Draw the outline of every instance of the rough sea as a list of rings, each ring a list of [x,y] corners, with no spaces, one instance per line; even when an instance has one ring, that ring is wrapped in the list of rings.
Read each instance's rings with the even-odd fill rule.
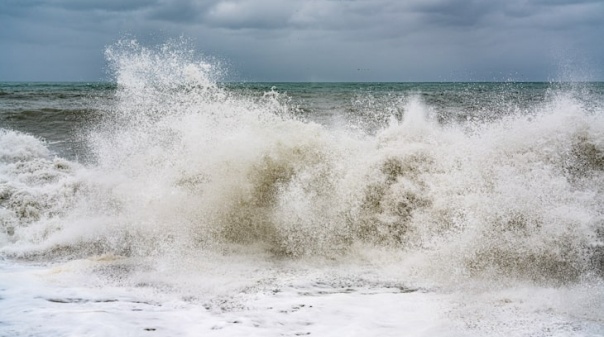
[[[222,83],[223,69],[177,47],[149,49],[132,42],[120,42],[106,52],[112,80],[106,83],[0,83],[0,336],[604,336],[604,83]]]

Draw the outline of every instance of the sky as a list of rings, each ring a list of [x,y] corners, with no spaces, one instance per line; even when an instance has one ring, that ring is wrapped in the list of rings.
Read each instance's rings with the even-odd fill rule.
[[[98,81],[111,80],[104,51],[121,39],[134,39],[151,49],[171,39],[184,38],[201,57],[221,64],[227,70],[224,80],[241,81],[599,81],[604,80],[604,1],[599,0],[140,0],[0,0],[0,81]]]

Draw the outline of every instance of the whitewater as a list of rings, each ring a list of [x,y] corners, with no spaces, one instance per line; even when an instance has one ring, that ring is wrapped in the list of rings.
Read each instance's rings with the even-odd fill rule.
[[[220,83],[222,69],[182,46],[143,47],[135,41],[121,41],[107,49],[106,56],[116,84],[108,100],[96,100],[88,94],[77,99],[98,109],[77,131],[73,143],[54,144],[45,137],[51,124],[30,126],[30,133],[0,124],[0,336],[600,336],[604,333],[604,95],[601,86],[573,84],[548,87],[538,99],[513,101],[498,98],[469,111],[432,88],[428,97],[421,89],[379,96],[345,96],[357,103],[351,111],[303,109],[278,87],[258,92]],[[80,144],[86,160],[61,152],[67,145]],[[62,115],[53,122],[61,128],[68,120]],[[461,103],[479,96],[462,95]],[[437,108],[426,99],[442,101]]]

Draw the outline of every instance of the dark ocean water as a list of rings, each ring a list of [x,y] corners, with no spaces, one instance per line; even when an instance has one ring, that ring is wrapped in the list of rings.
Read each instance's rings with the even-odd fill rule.
[[[504,116],[534,113],[542,105],[553,100],[559,94],[569,95],[583,104],[586,112],[593,113],[601,111],[604,100],[604,82],[583,83],[509,82],[487,83],[253,83],[222,83],[218,86],[236,95],[260,100],[268,95],[276,97],[288,112],[301,118],[327,125],[338,123],[372,133],[384,127],[391,117],[401,119],[404,114],[404,105],[410,96],[418,97],[429,107],[440,123],[459,123],[495,120]],[[69,158],[87,158],[85,132],[106,115],[108,110],[115,110],[117,83],[38,83],[6,83],[0,83],[0,127],[25,132],[46,140],[51,148],[60,155]]]

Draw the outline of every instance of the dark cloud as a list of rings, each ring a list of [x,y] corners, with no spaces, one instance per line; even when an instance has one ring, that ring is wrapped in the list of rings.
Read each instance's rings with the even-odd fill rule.
[[[79,11],[98,10],[113,12],[133,11],[146,8],[157,6],[158,0],[84,0],[86,1],[78,0],[55,0],[47,2],[49,4],[66,9]]]
[[[180,24],[185,23],[196,23],[211,4],[211,1],[180,0],[171,0],[173,1],[161,0],[159,4],[146,13],[146,17],[152,20],[157,20],[171,22]]]
[[[207,10],[204,16],[204,22],[212,26],[233,29],[244,29],[248,28],[255,29],[282,29],[288,27],[290,19],[297,6],[295,2],[282,1],[278,0],[244,0],[240,1],[225,1],[217,2]]]
[[[87,0],[83,1],[77,0],[49,0],[45,1],[39,0],[3,0],[0,4],[0,15],[13,16],[20,16],[33,17],[44,11],[51,10],[62,9],[68,11],[104,11],[118,13],[129,12],[155,6],[159,0]]]
[[[497,9],[498,5],[497,1],[492,2],[476,0],[462,1],[448,0],[440,1],[428,1],[416,4],[411,8],[419,13],[423,14],[425,22],[446,26],[474,26],[480,23],[484,23],[485,18],[491,13]]]
[[[0,17],[8,18],[20,17],[26,15],[30,10],[43,5],[43,1],[39,0],[26,1],[12,0],[4,0],[0,2]]]
[[[481,1],[477,0],[314,0],[86,0],[0,0],[0,49],[10,53],[0,53],[0,80],[31,78],[65,80],[104,76],[103,49],[126,35],[144,43],[154,43],[180,36],[190,38],[199,50],[229,62],[233,78],[252,80],[485,80],[517,78],[536,80],[548,80],[556,75],[558,59],[581,58],[595,79],[604,79],[604,47],[601,42],[601,35],[604,30],[604,3],[600,0],[506,0]],[[45,67],[62,71],[42,71]]]

